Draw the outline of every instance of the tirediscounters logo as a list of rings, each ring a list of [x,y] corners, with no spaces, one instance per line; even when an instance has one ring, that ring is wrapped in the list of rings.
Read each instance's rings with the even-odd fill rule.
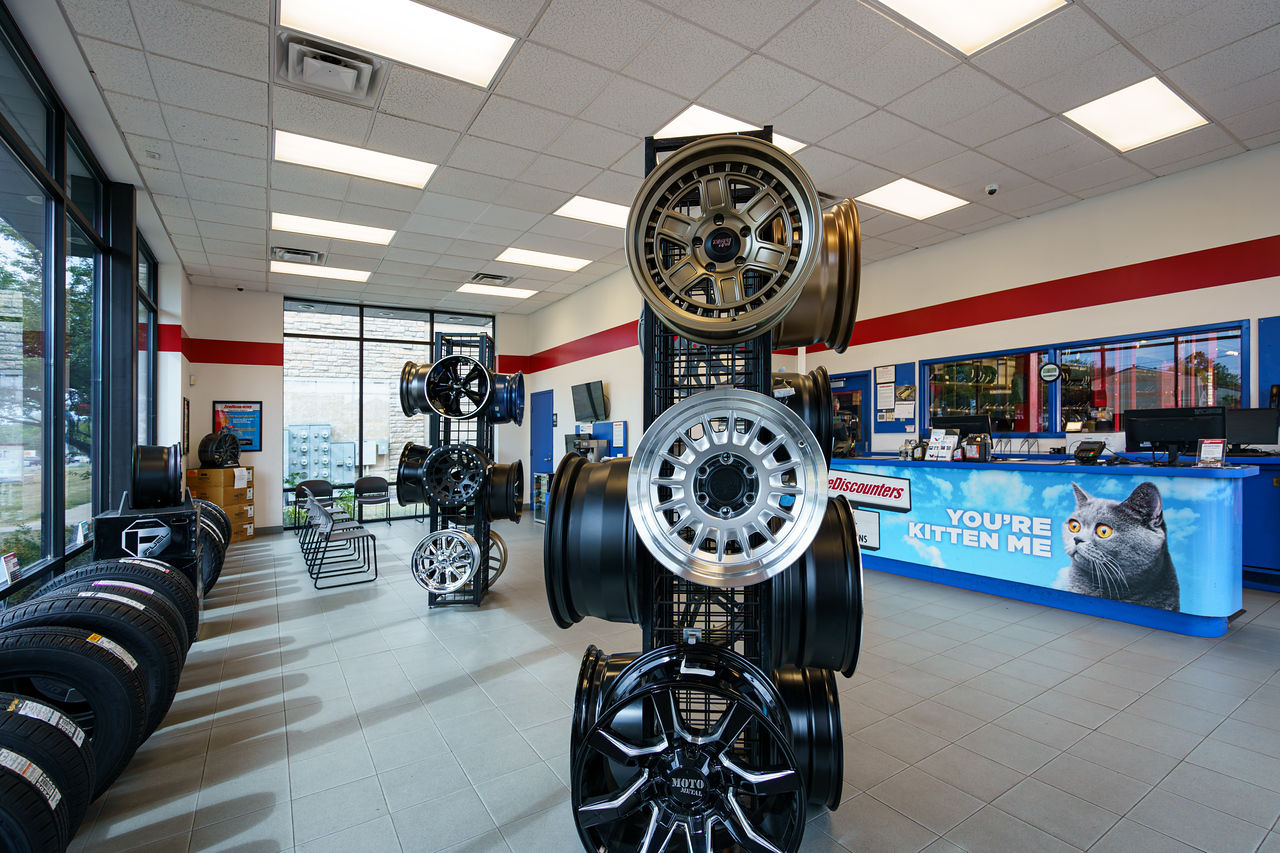
[[[841,471],[829,471],[829,492],[833,494],[842,494],[854,505],[898,512],[911,512],[910,481],[902,478],[886,477]]]

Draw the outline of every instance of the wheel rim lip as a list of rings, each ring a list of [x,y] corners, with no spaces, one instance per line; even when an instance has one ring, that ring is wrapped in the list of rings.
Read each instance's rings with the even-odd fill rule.
[[[479,545],[471,535],[465,531],[456,529],[447,529],[428,534],[415,548],[411,558],[411,571],[416,581],[429,591],[438,594],[446,594],[457,591],[473,578],[481,557]],[[431,579],[434,573],[440,572],[444,567],[437,568],[427,562],[437,558],[437,546],[446,540],[462,545],[470,558],[468,570],[461,577],[444,584],[436,583]]]
[[[484,415],[493,400],[494,394],[493,374],[476,359],[466,355],[456,354],[443,357],[429,366],[423,379],[425,401],[434,414],[453,420],[469,420]],[[444,365],[452,361],[473,365],[484,372],[485,380],[485,392],[482,400],[472,411],[459,415],[448,414],[439,407],[430,392],[431,376]]]
[[[773,145],[751,137],[721,135],[702,139],[685,146],[672,154],[644,180],[631,206],[626,227],[625,250],[630,268],[645,301],[665,324],[688,339],[707,344],[745,341],[765,333],[779,324],[796,301],[819,260],[818,241],[822,228],[822,213],[816,188],[806,170],[790,155]],[[646,227],[657,200],[701,162],[708,159],[730,160],[736,155],[741,161],[769,167],[775,178],[781,178],[809,226],[796,265],[775,297],[761,307],[745,314],[749,316],[768,307],[758,322],[736,323],[726,318],[716,318],[720,323],[697,322],[699,318],[689,312],[676,309],[662,294],[652,277],[663,273],[647,264]]]
[[[406,361],[402,368],[399,385],[399,398],[403,414],[407,417],[413,417],[421,411],[420,406],[413,401],[414,389],[414,380],[423,372],[423,368],[430,367],[425,365],[421,366],[411,361]]]
[[[577,477],[579,466],[586,464],[585,458],[574,454],[566,454],[557,466],[548,489],[547,500],[546,529],[544,535],[544,580],[548,603],[553,619],[559,628],[568,629],[582,618],[572,610],[566,594],[567,580],[563,575],[567,569],[564,558],[565,537],[567,533],[566,516],[568,508],[566,494],[571,492],[572,482],[567,482]]]
[[[802,420],[787,408],[757,393],[735,389],[717,389],[696,394],[664,412],[642,436],[628,476],[628,505],[638,535],[652,556],[676,575],[699,584],[721,588],[749,585],[766,580],[796,562],[816,536],[827,501],[827,468],[822,457],[812,452],[818,441]],[[675,532],[667,533],[665,519],[661,520],[655,488],[650,481],[660,468],[660,457],[678,436],[701,418],[723,417],[730,411],[766,421],[772,433],[779,436],[778,426],[787,430],[787,447],[797,462],[797,484],[802,490],[793,503],[800,505],[783,531],[788,540],[767,549],[763,556],[736,560],[732,565],[712,562],[674,542]],[[729,520],[746,519],[769,503],[763,484],[751,509]],[[694,504],[693,496],[687,496],[687,503]]]
[[[423,472],[426,458],[430,451],[427,447],[407,442],[402,449],[397,466],[396,479],[397,500],[402,507],[414,503],[421,503],[425,500]],[[410,478],[411,474],[417,477],[416,485]]]

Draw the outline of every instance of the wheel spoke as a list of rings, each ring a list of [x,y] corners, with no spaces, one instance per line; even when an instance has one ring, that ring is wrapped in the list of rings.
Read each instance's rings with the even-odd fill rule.
[[[604,823],[615,822],[626,818],[639,809],[644,803],[642,792],[649,778],[648,770],[643,770],[628,787],[615,796],[605,796],[586,801],[578,809],[579,822],[584,826],[594,826]]]
[[[669,744],[673,738],[683,735],[685,731],[679,709],[676,704],[675,693],[669,690],[650,696],[659,732]]]
[[[734,271],[715,275],[715,304],[722,306],[741,302],[744,297],[738,272]]]
[[[760,770],[749,770],[736,763],[730,755],[726,753],[720,756],[719,760],[722,765],[740,780],[738,787],[750,793],[763,796],[795,792],[800,790],[801,780],[799,773],[793,768],[782,766],[771,767]]]
[[[742,848],[749,853],[782,853],[782,851],[761,835],[756,832],[746,817],[735,797],[730,796],[726,798],[733,820],[727,819],[723,820],[725,827]]]
[[[732,747],[738,737],[750,722],[752,718],[752,713],[746,706],[741,703],[736,702],[729,705],[722,714],[710,738],[710,742],[715,743],[723,757]]]
[[[659,753],[667,748],[667,741],[664,737],[659,742],[642,745],[638,745],[630,742],[611,729],[597,728],[591,734],[587,746],[612,761],[625,766],[636,766],[642,758]]]

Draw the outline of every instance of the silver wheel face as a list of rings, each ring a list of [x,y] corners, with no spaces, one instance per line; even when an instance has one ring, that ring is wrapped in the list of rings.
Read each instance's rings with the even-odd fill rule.
[[[415,580],[429,592],[443,594],[454,592],[463,587],[474,575],[479,565],[481,555],[479,545],[470,534],[463,530],[449,529],[432,533],[422,539],[414,551],[411,560],[411,568]]]
[[[638,533],[651,554],[670,571],[687,580],[712,587],[734,587],[760,583],[791,565],[808,547],[818,532],[827,501],[827,469],[814,437],[798,416],[762,394],[734,389],[719,389],[700,393],[672,407],[654,422],[640,441],[628,477],[628,505]]]
[[[488,556],[490,573],[489,578],[490,585],[496,581],[506,567],[508,557],[505,540],[496,532],[490,530]]]
[[[804,169],[789,155],[770,144],[749,137],[721,136],[695,142],[670,155],[644,182],[632,206],[626,233],[626,249],[631,269],[646,302],[680,335],[702,343],[741,342],[765,333],[780,321],[796,300],[818,261],[821,210],[816,189]]]

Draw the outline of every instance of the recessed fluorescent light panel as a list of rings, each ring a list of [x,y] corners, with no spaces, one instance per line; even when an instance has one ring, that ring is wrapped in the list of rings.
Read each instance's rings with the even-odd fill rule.
[[[281,0],[280,25],[311,34],[481,87],[489,85],[515,42],[514,38],[410,0]]]
[[[625,228],[630,209],[626,206],[576,195],[556,211],[554,215],[621,228]]]
[[[388,245],[397,232],[391,230],[357,225],[334,221],[272,212],[271,225],[272,230],[383,245]]]
[[[524,299],[538,292],[534,290],[467,283],[459,287],[457,292],[493,296],[497,296]]]
[[[423,189],[436,168],[434,164],[276,130],[274,160],[285,162]]]
[[[695,104],[688,108],[654,135],[658,138],[666,138],[733,133],[760,130],[759,126],[743,122]],[[774,144],[789,153],[794,153],[808,144],[774,133]]]
[[[1121,151],[1131,150],[1208,123],[1205,119],[1155,76],[1064,113],[1064,116],[1090,131]]]
[[[590,263],[590,260],[514,248],[508,248],[499,255],[496,260],[512,263],[575,272]]]
[[[886,7],[896,12],[965,54],[970,55],[1066,5],[1068,0],[935,0],[878,0]]]
[[[278,261],[270,261],[270,272],[293,275],[361,282],[367,282],[371,272],[351,269],[336,268]]]
[[[908,179],[902,178],[880,188],[857,197],[856,201],[863,202],[889,211],[920,220],[926,219],[969,203],[967,201],[933,189]]]

